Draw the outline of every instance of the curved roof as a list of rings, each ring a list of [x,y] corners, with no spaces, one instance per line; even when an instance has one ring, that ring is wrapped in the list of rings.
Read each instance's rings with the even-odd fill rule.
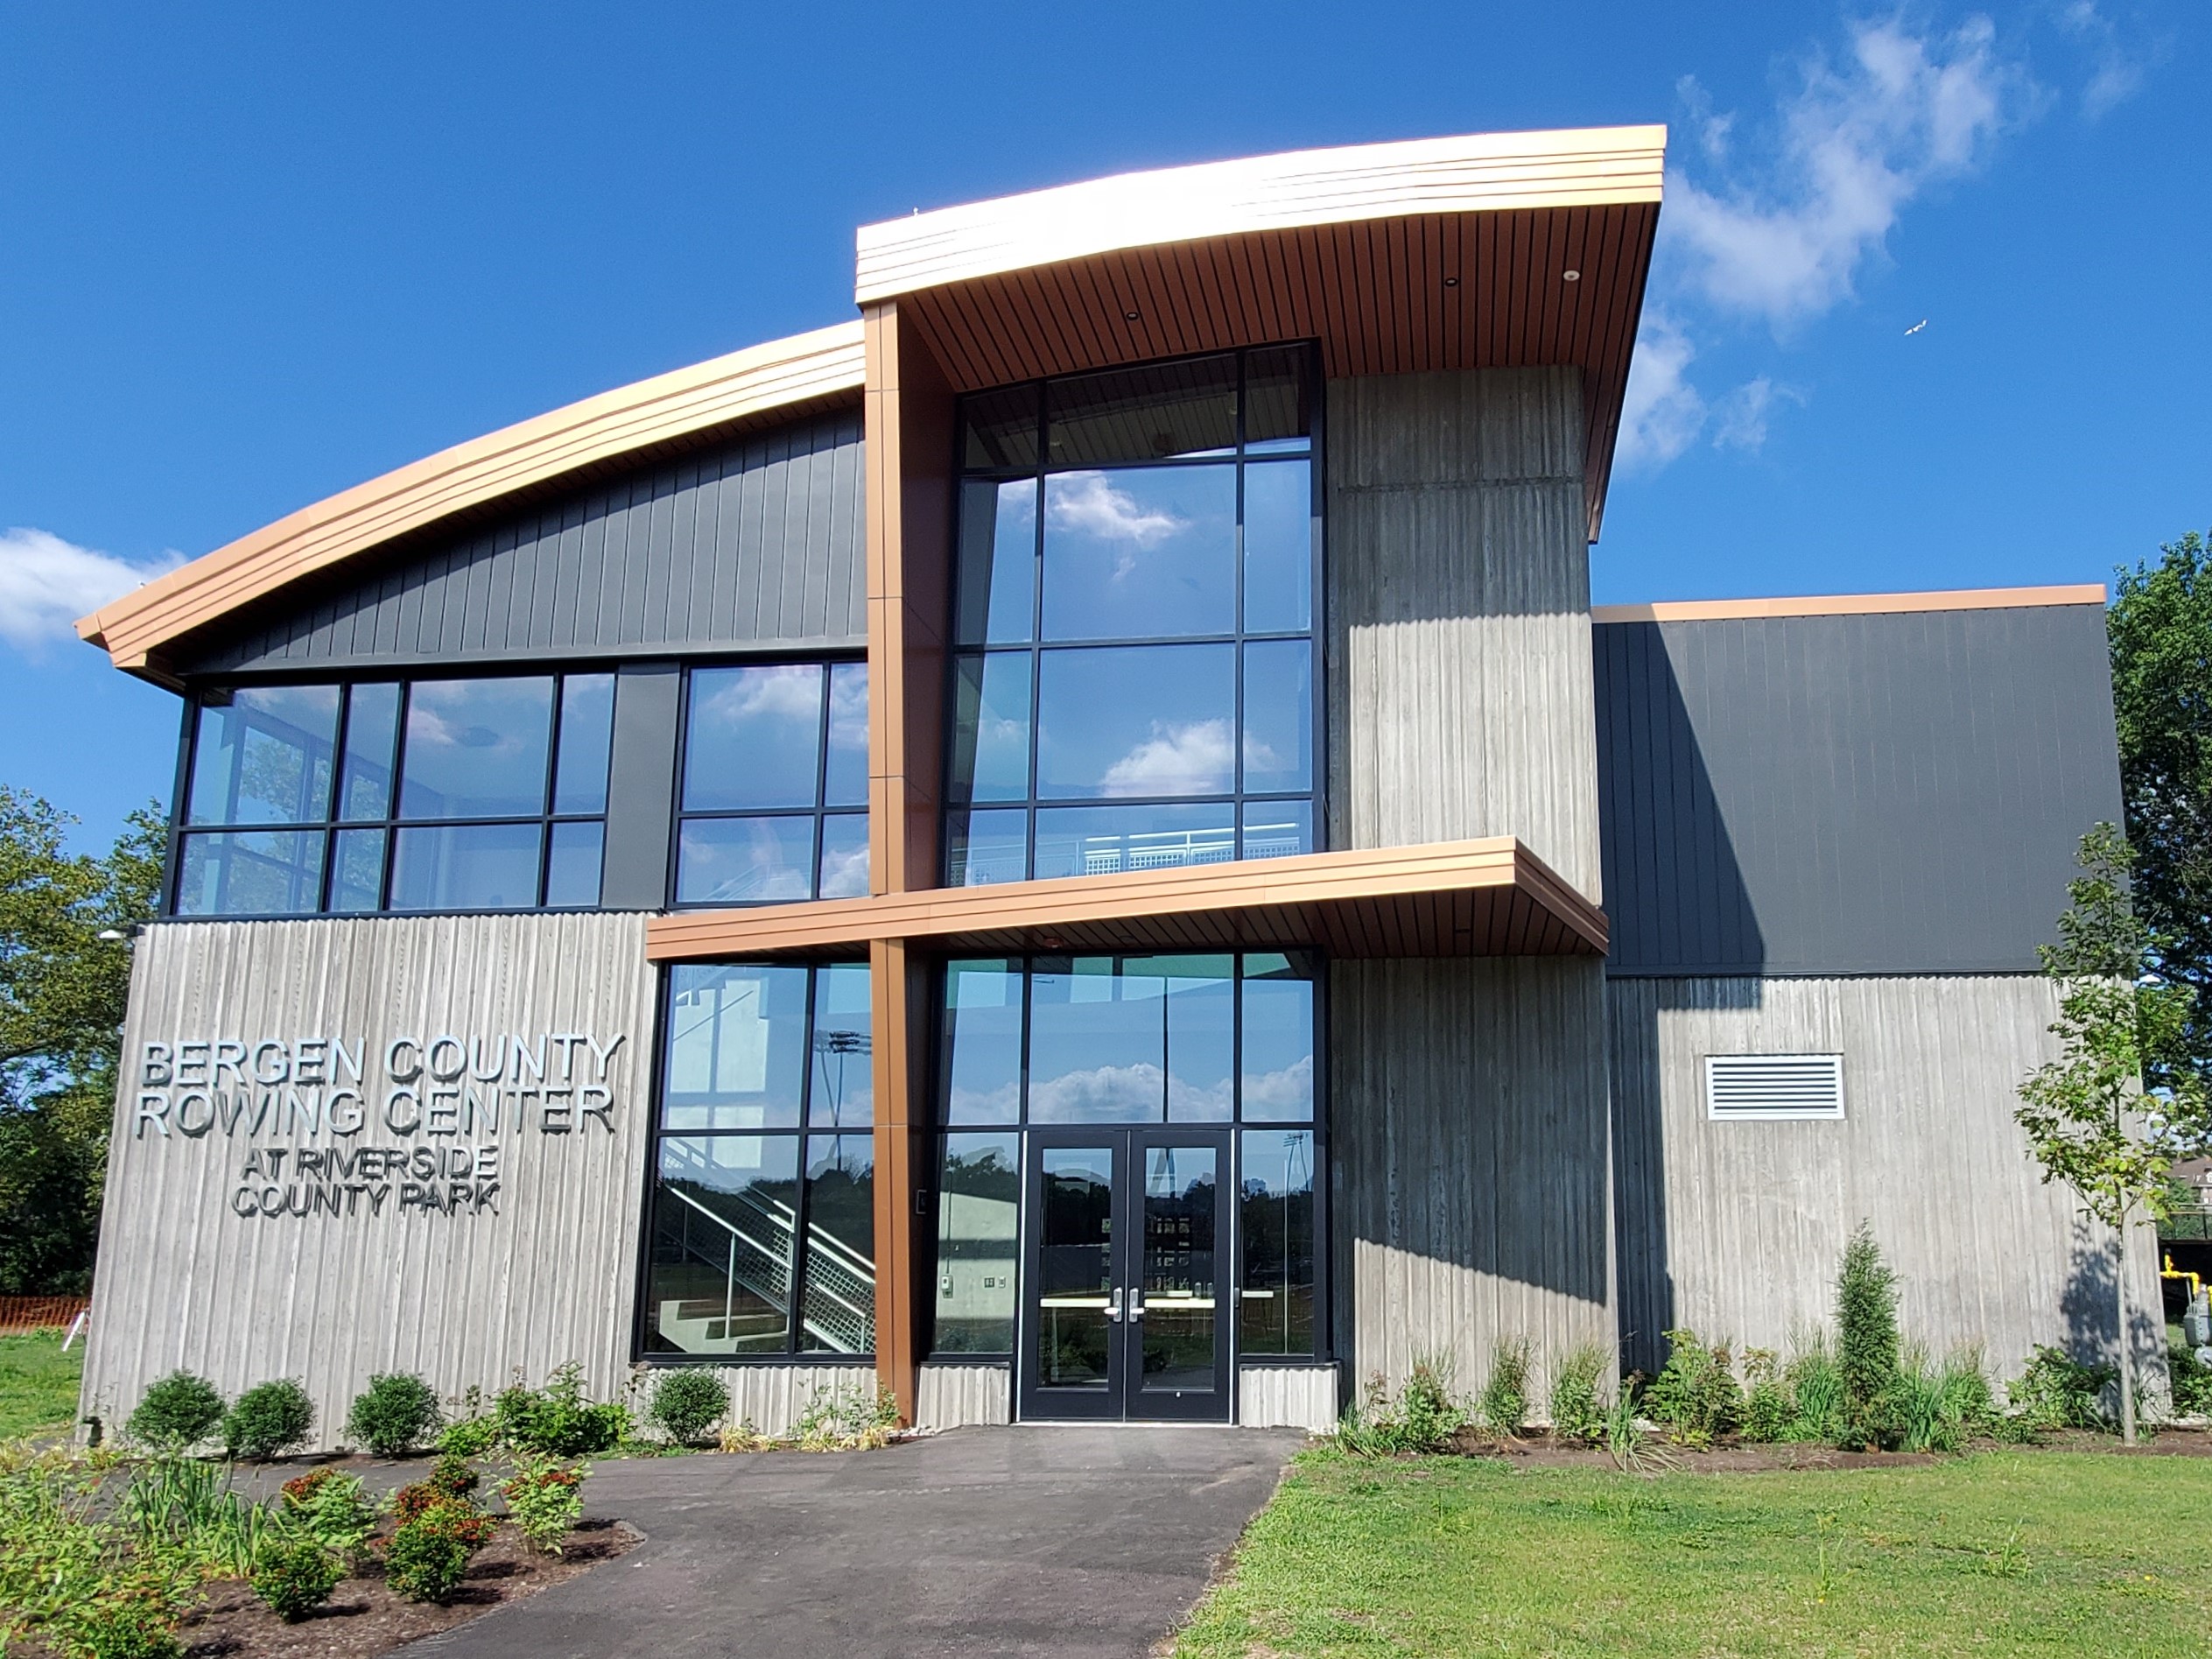
[[[1666,128],[1646,125],[1457,137],[1308,151],[1122,175],[909,216],[861,228],[857,234],[856,299],[863,305],[916,291],[1124,250],[1243,234],[1397,217],[1659,202],[1662,189]]]
[[[180,636],[293,583],[432,524],[614,458],[806,404],[857,397],[864,376],[861,326],[856,320],[757,346],[612,390],[460,444],[311,505],[153,580],[77,622],[79,636],[107,649],[116,664],[160,678],[159,652]]]
[[[1312,151],[1109,178],[865,227],[857,233],[856,299],[867,311],[899,306],[957,390],[1262,340],[1320,338],[1329,374],[1361,375],[1520,364],[1573,364],[1585,371],[1590,531],[1596,535],[1663,182],[1664,127],[1641,126],[1430,139]],[[860,322],[779,340],[621,388],[463,443],[292,513],[115,601],[78,623],[79,634],[134,673],[173,682],[163,653],[182,637],[284,589],[415,533],[641,453],[860,396],[868,376]]]

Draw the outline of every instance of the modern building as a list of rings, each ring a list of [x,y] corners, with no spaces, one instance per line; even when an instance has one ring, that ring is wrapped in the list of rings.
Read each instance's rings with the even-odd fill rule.
[[[1437,1353],[1472,1383],[1501,1343],[1528,1339],[1539,1377],[1579,1345],[1651,1369],[1670,1326],[1777,1348],[1824,1313],[1840,1246],[1867,1219],[1902,1273],[1907,1331],[2015,1366],[2033,1343],[2111,1340],[2102,1241],[2038,1176],[2010,1114],[2017,1081],[2050,1051],[2051,990],[2034,973],[2083,831],[2121,811],[2099,588],[1591,608],[1588,586],[1661,195],[1664,130],[1641,127],[1391,143],[1120,177],[863,228],[852,321],[650,379],[464,444],[288,516],[117,601],[80,626],[120,666],[184,698],[167,893],[137,948],[85,1395],[110,1417],[179,1364],[227,1387],[303,1377],[328,1430],[372,1371],[418,1371],[451,1395],[576,1360],[603,1394],[640,1364],[727,1367],[745,1416],[776,1428],[821,1387],[878,1381],[924,1424],[1080,1416],[1329,1424],[1351,1389]],[[1778,542],[1776,586],[1814,586]],[[2136,1305],[2157,1306],[2147,1242]]]

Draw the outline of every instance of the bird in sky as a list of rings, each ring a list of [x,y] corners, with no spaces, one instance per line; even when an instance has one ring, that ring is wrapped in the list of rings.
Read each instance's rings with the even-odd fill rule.
[[[1903,332],[1908,337],[1923,330],[1928,325],[1928,319],[1924,318]]]

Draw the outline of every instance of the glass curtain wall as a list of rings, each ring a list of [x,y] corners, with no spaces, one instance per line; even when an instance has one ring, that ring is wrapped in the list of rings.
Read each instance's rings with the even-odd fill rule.
[[[600,902],[614,704],[614,675],[593,673],[244,687],[201,694],[193,718],[187,783],[176,838],[172,913],[192,917],[587,908]]]
[[[1315,963],[1303,954],[1249,953],[1239,956],[1056,957],[958,960],[946,965],[936,1098],[940,1128],[934,1353],[1008,1354],[1014,1346],[1024,1130],[1034,1126],[1232,1125],[1241,1253],[1238,1295],[1239,1348],[1246,1356],[1315,1353],[1317,1259]]]
[[[865,896],[867,892],[867,665],[855,662],[693,668],[688,673],[675,883],[676,904],[734,905]]]
[[[784,967],[734,964],[678,967],[670,973],[641,1344],[647,1353],[675,1355],[868,1355],[874,1351],[872,1023],[867,966]]]
[[[1271,348],[1036,383],[964,400],[947,797],[946,882],[959,886],[1275,856],[1315,849],[1317,494],[1313,463],[1313,352],[1304,345]]]

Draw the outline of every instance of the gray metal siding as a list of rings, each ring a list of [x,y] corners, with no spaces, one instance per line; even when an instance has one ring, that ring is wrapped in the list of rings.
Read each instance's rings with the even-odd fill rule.
[[[1832,1319],[1834,1276],[1848,1234],[1864,1220],[1900,1276],[1903,1334],[1939,1355],[1954,1346],[1977,1345],[1998,1374],[2017,1376],[2034,1344],[2061,1346],[2085,1359],[2109,1358],[2116,1318],[2109,1232],[2083,1220],[2064,1185],[2044,1184],[2013,1114],[2020,1079],[2054,1051],[2055,992],[2041,976],[1614,980],[1608,988],[1623,1362],[1654,1374],[1664,1357],[1663,1331],[1686,1325],[1707,1341],[1780,1349]],[[1705,1110],[1702,1062],[1708,1054],[1838,1053],[1843,1061],[1844,1115],[1841,1121],[1712,1121]],[[2154,1240],[2139,1229],[2129,1253],[2138,1355],[2154,1389],[2164,1388]]]
[[[459,531],[440,545],[390,559],[371,554],[360,574],[315,593],[283,615],[259,615],[249,630],[180,656],[179,671],[193,675],[544,657],[613,657],[748,646],[853,646],[866,638],[861,421],[855,411],[810,420],[691,453],[490,524]]]
[[[1977,973],[2032,970],[2061,910],[2081,834],[2122,812],[2103,615],[2096,607],[2067,607],[1598,625],[1594,635],[1605,885],[1615,974],[1782,974]]]

